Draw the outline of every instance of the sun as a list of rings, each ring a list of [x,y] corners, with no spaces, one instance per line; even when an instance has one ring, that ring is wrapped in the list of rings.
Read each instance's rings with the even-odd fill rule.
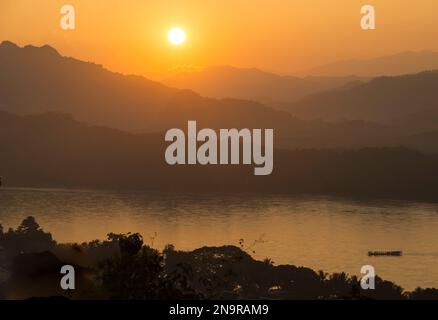
[[[168,39],[172,45],[178,46],[184,43],[186,39],[186,35],[183,29],[182,29],[178,27],[174,27],[176,28],[172,28],[168,33]]]

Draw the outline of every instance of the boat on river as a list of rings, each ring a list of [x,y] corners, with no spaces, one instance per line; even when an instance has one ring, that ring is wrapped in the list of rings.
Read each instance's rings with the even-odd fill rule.
[[[402,251],[369,251],[368,254],[368,256],[401,256],[403,255]]]

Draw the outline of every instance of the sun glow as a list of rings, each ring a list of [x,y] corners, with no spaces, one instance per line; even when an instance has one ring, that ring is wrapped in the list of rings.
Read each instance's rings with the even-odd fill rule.
[[[183,29],[176,27],[170,30],[168,34],[168,39],[172,45],[178,46],[184,43],[186,39],[186,35]]]

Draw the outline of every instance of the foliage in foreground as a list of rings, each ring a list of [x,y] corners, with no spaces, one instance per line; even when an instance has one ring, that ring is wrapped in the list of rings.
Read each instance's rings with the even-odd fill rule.
[[[6,232],[0,227],[0,270],[6,270],[7,276],[2,280],[0,271],[0,298],[27,298],[39,296],[56,296],[63,295],[70,298],[95,299],[255,299],[438,299],[438,290],[433,288],[424,289],[418,288],[412,292],[406,292],[399,286],[376,276],[376,290],[361,290],[358,278],[344,273],[329,274],[307,268],[290,265],[275,265],[268,259],[261,261],[254,260],[249,254],[237,246],[205,247],[189,252],[177,251],[170,244],[161,252],[144,244],[141,234],[109,234],[106,241],[95,241],[79,244],[57,244],[49,233],[44,232],[33,217],[27,217],[16,230],[10,229]],[[72,292],[65,292],[59,289],[59,267],[65,264],[74,264],[77,274],[77,289]]]

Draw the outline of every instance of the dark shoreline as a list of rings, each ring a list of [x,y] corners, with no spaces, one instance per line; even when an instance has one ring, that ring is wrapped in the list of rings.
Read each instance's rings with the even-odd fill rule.
[[[70,299],[105,299],[140,300],[199,299],[203,300],[266,299],[282,300],[321,299],[356,299],[397,300],[438,299],[438,290],[433,288],[418,288],[411,292],[404,291],[400,286],[375,276],[375,290],[362,290],[360,284],[360,279],[342,272],[330,274],[308,268],[291,265],[275,265],[268,259],[261,261],[253,259],[243,246],[204,247],[191,251],[178,251],[170,244],[162,251],[155,250],[143,244],[143,238],[138,234],[109,234],[106,241],[97,240],[80,244],[58,244],[49,233],[44,232],[32,217],[28,217],[16,230],[0,230],[0,264],[9,274],[7,280],[0,284],[0,299],[24,299],[38,297],[63,296]],[[75,266],[77,283],[76,290],[69,292],[61,290],[59,286],[60,274],[60,266],[67,264]]]
[[[147,193],[153,196],[160,196],[169,194],[171,192],[173,196],[182,197],[197,197],[201,196],[207,198],[221,197],[228,198],[237,198],[250,199],[254,198],[261,199],[274,197],[295,198],[312,198],[331,199],[343,201],[362,202],[379,202],[392,203],[396,202],[403,203],[403,202],[410,203],[421,202],[434,204],[438,203],[438,195],[427,197],[415,196],[409,197],[403,196],[363,195],[344,193],[328,193],[284,192],[273,192],[268,190],[235,192],[227,190],[217,191],[213,191],[206,188],[195,190],[187,190],[177,189],[167,190],[152,188],[131,188],[124,189],[110,188],[98,188],[86,187],[82,188],[77,186],[53,185],[42,186],[40,185],[8,185],[0,188],[0,192],[9,190],[13,191],[18,190],[43,191],[41,192],[52,191],[79,192],[95,192],[124,193]]]

